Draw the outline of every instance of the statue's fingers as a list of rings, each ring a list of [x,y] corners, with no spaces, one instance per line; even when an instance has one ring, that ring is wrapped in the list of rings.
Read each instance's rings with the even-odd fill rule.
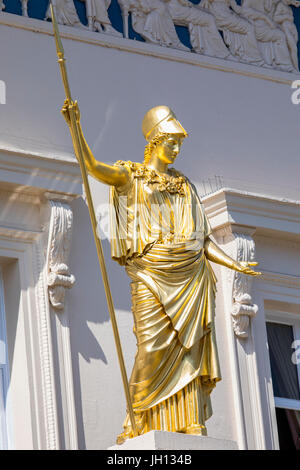
[[[77,117],[80,118],[80,111],[79,107],[78,102],[76,99],[73,105],[74,106]]]
[[[256,262],[248,262],[248,265],[251,266],[256,266],[260,263]]]
[[[249,275],[254,275],[255,271],[254,271],[250,269],[248,269],[245,273]]]
[[[255,271],[251,271],[251,273],[248,273],[254,276],[260,276],[261,274],[261,272]]]
[[[255,271],[249,268],[245,268],[244,272],[243,270],[244,274],[246,274],[256,276],[261,275],[261,272]]]

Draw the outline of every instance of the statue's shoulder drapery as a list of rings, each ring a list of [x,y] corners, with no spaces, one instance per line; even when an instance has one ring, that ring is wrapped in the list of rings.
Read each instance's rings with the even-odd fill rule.
[[[143,254],[155,243],[167,242],[172,243],[197,241],[197,250],[202,250],[204,239],[210,235],[211,228],[195,188],[186,177],[172,167],[166,175],[162,175],[144,164],[127,161],[117,161],[116,165],[125,166],[130,175],[129,182],[123,187],[119,188],[111,187],[110,191],[111,213],[111,256],[122,265],[126,264],[127,260],[133,256]]]

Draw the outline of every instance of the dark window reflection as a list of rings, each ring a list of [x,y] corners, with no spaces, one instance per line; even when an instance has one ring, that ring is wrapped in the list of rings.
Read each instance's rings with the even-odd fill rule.
[[[292,356],[294,352],[294,348],[292,346],[294,339],[292,326],[274,323],[267,323],[267,331],[271,368],[274,393],[275,397],[287,398],[289,399],[300,400],[300,392],[299,387],[297,367],[292,360]]]
[[[299,411],[276,408],[276,413],[280,450],[300,450],[300,413]]]

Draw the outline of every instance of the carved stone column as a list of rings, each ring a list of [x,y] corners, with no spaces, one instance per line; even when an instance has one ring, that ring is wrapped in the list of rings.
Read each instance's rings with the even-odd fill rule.
[[[255,351],[255,338],[251,324],[251,320],[258,311],[258,307],[253,303],[251,295],[253,277],[245,275],[229,269],[221,268],[219,280],[222,284],[223,298],[223,305],[225,316],[225,325],[224,332],[227,338],[228,353],[230,360],[230,369],[233,397],[235,405],[234,410],[239,449],[258,448],[264,448],[264,434],[258,370]],[[256,228],[241,226],[231,223],[219,228],[214,232],[214,236],[222,249],[232,258],[240,261],[255,262],[255,243],[253,238]]]
[[[70,273],[68,262],[70,253],[73,223],[73,213],[69,204],[73,198],[59,194],[49,193],[44,194],[48,200],[48,215],[45,214],[47,220],[45,230],[45,235],[48,235],[46,259],[46,279],[51,316],[52,327],[52,331],[56,338],[55,343],[57,346],[57,364],[59,364],[60,390],[63,405],[60,411],[60,415],[62,416],[65,447],[70,450],[74,450],[78,449],[78,436],[72,361],[69,318],[68,309],[65,300],[66,289],[70,289],[74,285],[75,279],[74,275]]]
[[[242,338],[248,337],[248,331],[250,320],[252,317],[256,316],[258,309],[257,305],[253,304],[251,296],[251,292],[253,277],[236,272],[234,273],[232,297],[233,304],[231,313],[234,331],[237,337]],[[246,234],[244,229],[243,232],[235,232],[232,234],[234,238],[235,258],[238,261],[255,262],[255,244],[251,234],[247,233]]]

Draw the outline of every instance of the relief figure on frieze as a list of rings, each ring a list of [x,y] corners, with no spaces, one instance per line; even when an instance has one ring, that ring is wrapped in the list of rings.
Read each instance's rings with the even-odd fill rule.
[[[193,4],[187,0],[168,0],[167,3],[172,18],[175,24],[185,26],[187,26],[190,34],[190,41],[194,52],[220,58],[227,58],[231,55],[230,52],[225,45],[216,25],[215,18],[210,13],[199,6]]]
[[[241,11],[241,7],[237,4],[235,0],[201,0],[200,5],[201,6],[209,11],[214,15],[218,29],[222,31],[224,40],[232,55],[236,60],[256,65],[263,65],[264,61],[259,49],[255,34],[254,27],[249,20],[240,15]]]
[[[283,71],[292,72],[294,68],[288,47],[285,33],[273,19],[277,5],[280,0],[243,0],[241,7],[242,14],[252,22],[254,26],[256,38],[258,42],[260,50],[266,64],[272,67],[277,68]]]
[[[52,3],[56,13],[57,22],[64,25],[73,26],[84,28],[85,26],[81,23],[74,4],[74,0],[53,0]],[[51,19],[50,2],[46,13],[45,20]]]
[[[277,4],[273,15],[273,19],[281,28],[285,34],[287,43],[291,57],[292,63],[295,69],[299,71],[298,56],[298,33],[297,28],[294,22],[294,17],[293,12],[291,6],[298,7],[300,6],[300,1],[294,0],[280,0]]]
[[[177,34],[174,24],[167,6],[167,0],[118,0],[124,15],[124,11],[131,12],[132,18],[132,26],[134,30],[144,38],[146,42],[174,48],[182,50],[189,51],[189,48],[182,44]]]
[[[115,29],[112,25],[107,11],[111,3],[111,0],[80,0],[86,3],[86,11],[89,27],[91,30],[105,33],[116,36],[122,37],[122,34]]]

